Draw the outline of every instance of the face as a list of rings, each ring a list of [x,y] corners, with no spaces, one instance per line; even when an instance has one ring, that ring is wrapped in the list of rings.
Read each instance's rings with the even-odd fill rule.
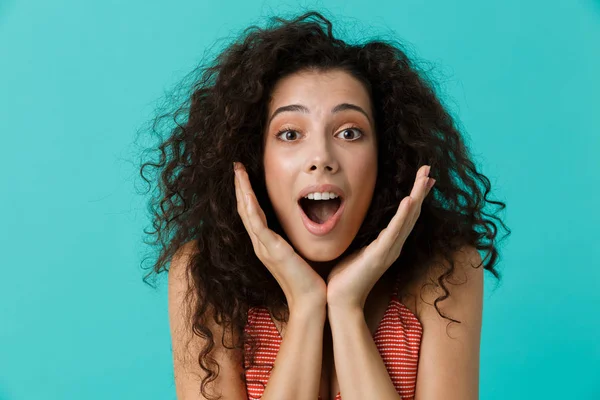
[[[268,122],[264,133],[265,137],[264,166],[267,191],[280,224],[299,255],[308,261],[323,262],[334,260],[346,250],[358,232],[370,205],[377,177],[377,146],[370,97],[362,83],[344,71],[336,70],[325,72],[304,71],[282,78],[274,87],[268,109]]]

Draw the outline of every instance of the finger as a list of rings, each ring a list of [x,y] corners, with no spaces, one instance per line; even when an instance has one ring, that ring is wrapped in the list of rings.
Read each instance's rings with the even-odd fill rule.
[[[431,178],[430,172],[431,168],[430,166],[425,166],[420,169],[418,176],[420,172],[421,174],[422,183],[415,182],[415,186],[422,186],[417,195],[419,200],[418,207],[419,212],[417,213],[416,218],[420,213],[420,209],[424,200],[428,196],[436,181],[435,179]]]
[[[238,171],[238,178],[244,194],[250,194],[255,198],[256,211],[262,220],[262,224],[266,226],[266,216],[263,211],[259,204],[256,196],[253,190],[250,182],[249,177],[245,168],[242,163],[237,164],[241,167]]]
[[[430,192],[436,181],[436,180],[431,177],[431,166],[427,166],[428,169],[427,170],[428,181],[425,186],[425,192],[424,197],[428,197],[427,196]]]
[[[411,219],[414,207],[413,205],[414,201],[410,196],[406,196],[402,201],[395,216],[392,219],[386,228],[389,232],[384,236],[383,245],[384,252],[381,257],[385,260],[385,265],[390,265],[397,259],[406,240],[406,239],[412,230]]]
[[[242,220],[244,226],[252,242],[255,252],[258,256],[260,252],[264,251],[264,247],[258,238],[251,223],[249,219],[248,212],[248,199],[246,195],[241,188],[239,173],[237,170],[235,176],[236,193],[236,197],[238,204],[238,213]]]
[[[376,240],[379,246],[386,252],[397,242],[403,226],[405,225],[410,213],[412,200],[409,195],[402,200],[394,217],[391,219],[386,228],[381,231]]]
[[[410,220],[414,207],[413,203],[415,200],[408,196],[402,200],[397,212],[392,219],[388,225],[390,229],[390,239],[391,243],[389,245],[391,246],[400,240],[403,240],[403,236],[402,234],[408,224]]]
[[[238,175],[239,184],[241,189],[244,194],[253,192],[253,190],[250,183],[248,174],[243,164],[239,163],[238,162],[237,177]]]
[[[241,188],[237,171],[236,170],[234,179],[235,185],[236,198],[237,208],[238,214],[239,214],[244,226],[250,237],[254,245],[257,240],[256,236],[252,230],[251,226],[248,220],[247,214],[246,197]]]
[[[427,186],[427,190],[425,198],[428,195],[435,184],[436,182],[436,180],[432,178],[430,178]]]
[[[425,165],[418,169],[415,180],[410,196],[415,200],[422,202],[428,191],[427,184],[429,180],[428,176],[430,170],[430,166]]]
[[[410,195],[404,198],[401,202],[395,215],[389,223],[387,228],[379,234],[380,234],[385,232],[396,240],[405,221],[408,217],[413,215],[418,205],[415,205],[416,202],[421,201],[424,197],[424,191],[426,191],[427,176],[429,171],[428,166],[424,165],[417,172],[414,184]]]
[[[253,208],[252,204],[248,205],[251,195],[243,193],[240,182],[239,171],[235,170],[235,177],[236,199],[238,206],[238,212],[242,219],[244,226],[250,237],[256,255],[270,271],[279,283],[278,273],[270,268],[271,263],[269,261],[266,257],[273,259],[272,248],[267,248],[259,238],[255,232],[255,228],[250,218],[249,210]],[[274,260],[284,259],[288,258],[284,254],[279,256],[275,254]],[[276,239],[278,235],[267,229]]]
[[[246,199],[246,207],[247,217],[252,230],[258,240],[266,249],[271,250],[273,249],[276,243],[277,239],[276,235],[268,228],[263,218],[259,214],[260,207],[256,198],[253,192],[245,193]]]
[[[418,217],[421,209],[422,203],[427,194],[429,190],[428,187],[429,179],[428,177],[430,169],[430,166],[424,164],[417,172],[415,180],[410,196],[412,199],[412,203],[410,215],[410,220],[414,223]]]
[[[259,204],[250,182],[249,177],[245,168],[242,163],[238,163],[238,168],[236,175],[238,179],[238,183],[244,196],[242,196],[246,207],[248,206],[248,198],[246,195],[250,194],[256,199],[255,203],[257,212],[263,221],[263,224],[266,225],[266,217],[262,209]],[[245,211],[247,217],[247,207]]]
[[[248,175],[245,169],[241,163],[238,163],[239,169],[237,170],[238,182],[244,196],[245,204],[245,213],[247,221],[251,230],[262,245],[268,249],[275,245],[278,237],[266,226],[266,218],[251,187]]]
[[[407,204],[402,210],[402,202],[398,211],[392,220],[389,225],[393,234],[393,247],[402,246],[404,242],[410,233],[420,213],[422,203],[429,190],[429,180],[428,175],[430,170],[430,166],[424,164],[417,172],[414,184],[410,196],[408,196]]]
[[[381,232],[376,240],[381,251],[385,252],[386,259],[390,253],[396,259],[406,239],[412,230],[420,211],[422,201],[431,189],[428,175],[430,166],[423,166],[418,170],[413,188],[410,195],[404,198],[401,202],[395,215],[390,221],[385,229]]]

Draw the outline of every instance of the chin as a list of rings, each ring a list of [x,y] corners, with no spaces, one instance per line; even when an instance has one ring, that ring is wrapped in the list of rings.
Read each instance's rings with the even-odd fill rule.
[[[318,262],[328,262],[333,261],[340,257],[349,246],[338,244],[337,246],[327,241],[320,243],[308,243],[295,247],[298,254],[307,261]]]

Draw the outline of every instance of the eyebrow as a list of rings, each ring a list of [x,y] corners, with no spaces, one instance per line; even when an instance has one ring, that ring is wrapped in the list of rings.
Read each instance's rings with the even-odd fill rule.
[[[299,104],[292,104],[277,108],[273,114],[270,118],[267,126],[269,126],[276,115],[283,112],[299,112],[307,114],[311,112],[306,106]],[[341,103],[334,107],[331,111],[332,114],[348,110],[354,110],[359,112],[365,115],[369,122],[372,123],[371,119],[364,109],[357,105],[349,103]]]

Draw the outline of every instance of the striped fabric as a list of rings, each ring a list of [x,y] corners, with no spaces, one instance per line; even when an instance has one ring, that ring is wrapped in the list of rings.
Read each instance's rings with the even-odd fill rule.
[[[422,334],[422,325],[415,315],[397,298],[397,283],[384,315],[377,329],[373,335],[374,340],[396,390],[404,400],[414,399],[420,346]],[[268,382],[270,371],[274,364],[282,339],[266,307],[255,307],[249,309],[245,331],[249,334],[259,338],[260,344],[255,353],[254,365],[249,369],[249,360],[244,360],[248,400],[260,399]],[[245,343],[246,355],[250,349],[249,343]],[[338,393],[334,400],[341,400],[341,393]],[[319,395],[318,400],[322,400]]]

